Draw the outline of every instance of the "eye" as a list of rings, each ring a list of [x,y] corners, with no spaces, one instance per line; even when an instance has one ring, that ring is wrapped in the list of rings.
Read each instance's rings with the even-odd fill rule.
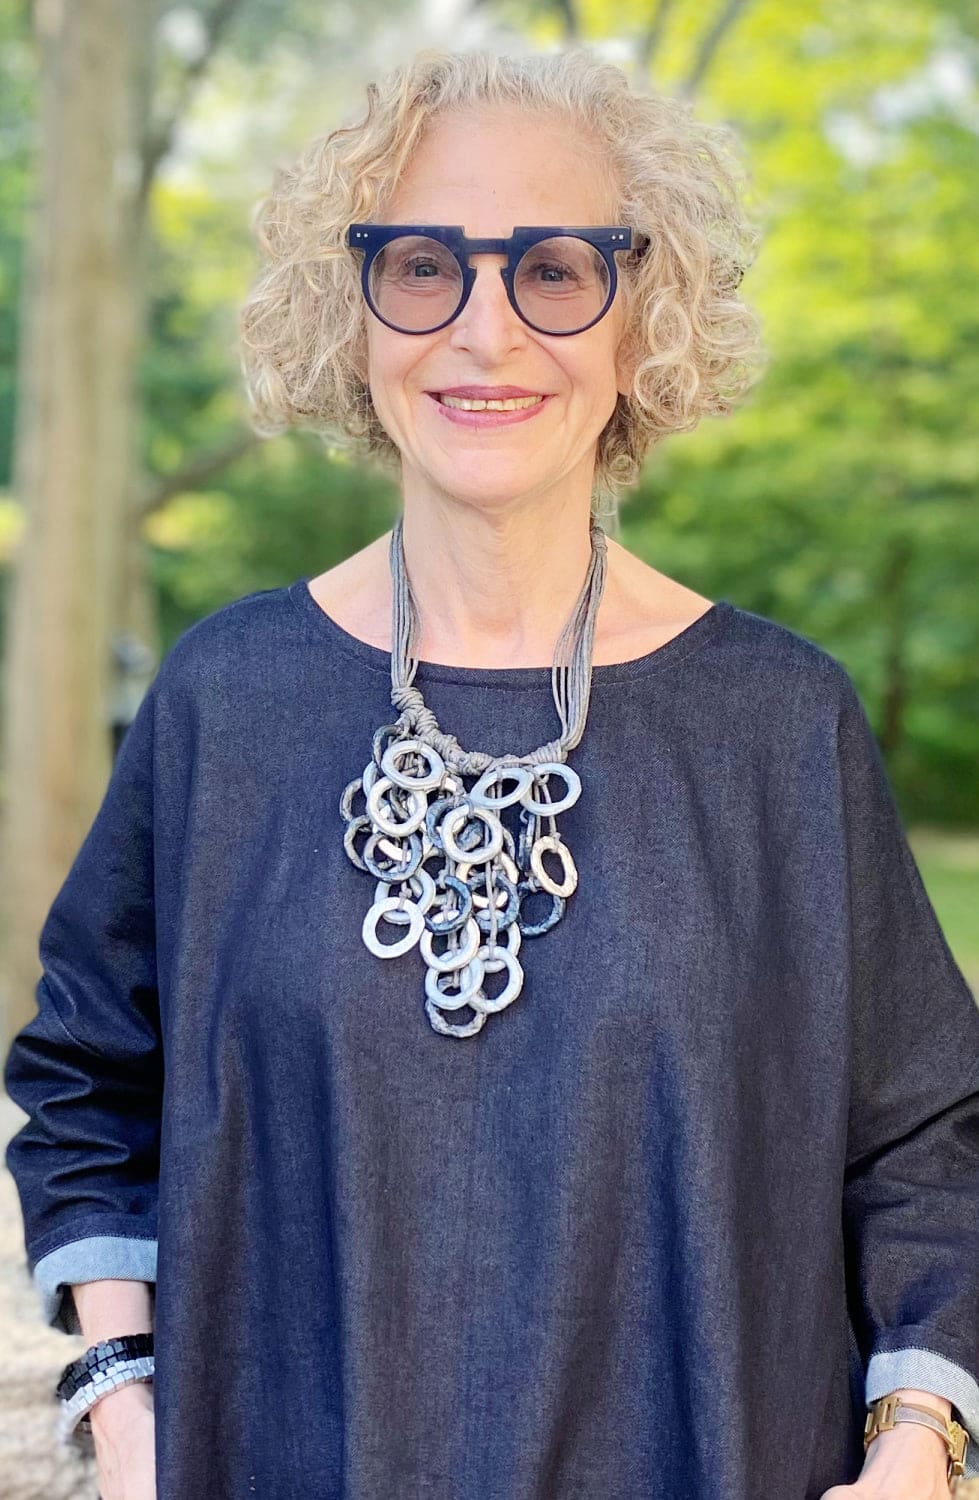
[[[566,278],[575,281],[579,280],[577,274],[572,268],[565,264],[553,261],[539,261],[525,268],[525,273],[529,271],[535,274],[539,272],[546,273],[546,278],[551,285],[561,285]]]
[[[517,284],[523,297],[549,298],[553,301],[558,293],[565,298],[577,298],[587,293],[589,287],[575,268],[562,261],[536,259],[531,263],[525,264],[518,268]]]
[[[403,262],[403,269],[407,271],[420,270],[427,271],[435,274],[439,274],[441,268],[433,261],[429,257],[415,256]],[[429,279],[427,276],[423,276],[415,279]]]

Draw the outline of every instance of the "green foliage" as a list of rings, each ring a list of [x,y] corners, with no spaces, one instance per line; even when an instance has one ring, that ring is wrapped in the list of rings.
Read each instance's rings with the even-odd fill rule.
[[[978,449],[972,433],[979,396],[979,250],[974,225],[979,183],[976,10],[971,0],[865,0],[857,7],[843,0],[748,3],[721,40],[695,103],[699,114],[732,122],[745,144],[753,205],[767,232],[741,290],[760,310],[772,359],[768,374],[736,413],[662,445],[622,510],[622,539],[657,567],[711,597],[724,597],[800,631],[845,661],[868,705],[907,818],[979,824],[979,603]],[[405,0],[356,14],[340,4],[243,0],[153,192],[147,336],[138,374],[144,399],[140,451],[148,476],[172,476],[241,429],[246,420],[236,349],[236,310],[255,268],[248,214],[279,160],[363,102],[363,80],[424,42]],[[298,433],[266,442],[149,517],[145,535],[167,640],[197,616],[247,592],[321,571],[389,526],[398,500],[391,486],[330,457],[314,436]],[[0,16],[0,64],[13,83],[0,98],[0,481],[8,484],[13,425],[14,331],[32,167],[35,82],[24,21]],[[478,13],[518,28],[534,46],[558,43],[572,13],[583,36],[622,60],[651,22],[652,0],[577,0],[573,7],[501,0]],[[682,89],[716,9],[677,0],[652,63],[652,81],[669,93]],[[178,85],[179,59],[161,56],[159,89],[164,102]]]
[[[761,312],[773,360],[767,376],[735,415],[668,444],[650,459],[642,484],[623,510],[623,539],[667,573],[795,628],[838,656],[852,672],[877,728],[905,812],[937,822],[979,821],[979,690],[978,525],[979,456],[971,416],[979,398],[979,258],[972,207],[979,189],[975,84],[962,111],[924,98],[935,55],[954,46],[947,13],[934,6],[871,6],[822,6],[818,32],[766,4],[753,7],[708,82],[709,107],[736,124],[744,138],[767,229],[764,247],[742,290]],[[909,119],[886,120],[901,108],[902,94]],[[915,88],[923,105],[916,117],[910,108]]]
[[[386,530],[397,513],[397,491],[341,458],[329,461],[321,441],[310,433],[296,433],[262,443],[223,476],[220,488],[174,497],[146,526],[152,570],[163,608],[162,629],[167,641],[192,621],[249,591],[279,586],[299,576],[312,576],[346,557]]]

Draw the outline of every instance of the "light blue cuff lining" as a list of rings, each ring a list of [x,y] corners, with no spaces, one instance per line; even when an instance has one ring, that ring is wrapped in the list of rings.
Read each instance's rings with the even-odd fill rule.
[[[979,1478],[979,1383],[966,1369],[938,1354],[920,1347],[875,1353],[869,1361],[866,1376],[866,1400],[868,1404],[898,1389],[914,1389],[931,1392],[947,1399],[957,1408],[962,1424],[969,1434],[969,1445],[963,1479]]]
[[[70,1288],[74,1284],[108,1278],[157,1282],[157,1239],[104,1235],[82,1238],[61,1246],[41,1258],[34,1267],[33,1280],[41,1303],[41,1314],[46,1324],[70,1334],[81,1333],[81,1329]]]

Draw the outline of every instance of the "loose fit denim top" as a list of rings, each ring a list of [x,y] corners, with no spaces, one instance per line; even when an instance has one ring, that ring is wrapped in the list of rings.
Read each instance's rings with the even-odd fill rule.
[[[920,882],[871,727],[846,668],[805,635],[722,599],[656,651],[595,669],[585,735],[567,758],[582,780],[581,798],[556,820],[580,875],[560,922],[521,944],[522,993],[467,1040],[437,1034],[424,1013],[425,961],[417,946],[395,959],[369,953],[361,929],[377,883],[344,852],[340,795],[369,762],[374,730],[393,721],[388,653],[344,631],[300,580],[239,598],[189,627],[166,654],[119,749],[103,802],[41,929],[37,1015],[14,1038],[3,1076],[27,1118],[5,1153],[22,1201],[27,1259],[47,1324],[78,1333],[70,1285],[107,1276],[153,1283],[157,1483],[160,1500],[808,1500],[859,1475],[866,1402],[904,1386],[945,1395],[979,1447],[979,1011]],[[523,754],[559,733],[549,667],[476,668],[421,662],[414,680],[442,727],[469,749]]]

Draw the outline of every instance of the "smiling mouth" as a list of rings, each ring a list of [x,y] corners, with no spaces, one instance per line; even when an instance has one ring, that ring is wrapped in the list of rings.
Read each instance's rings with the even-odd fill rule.
[[[495,400],[455,397],[432,391],[433,396],[440,404],[454,408],[471,411],[507,411],[520,410],[541,404],[546,398],[542,395]]]

